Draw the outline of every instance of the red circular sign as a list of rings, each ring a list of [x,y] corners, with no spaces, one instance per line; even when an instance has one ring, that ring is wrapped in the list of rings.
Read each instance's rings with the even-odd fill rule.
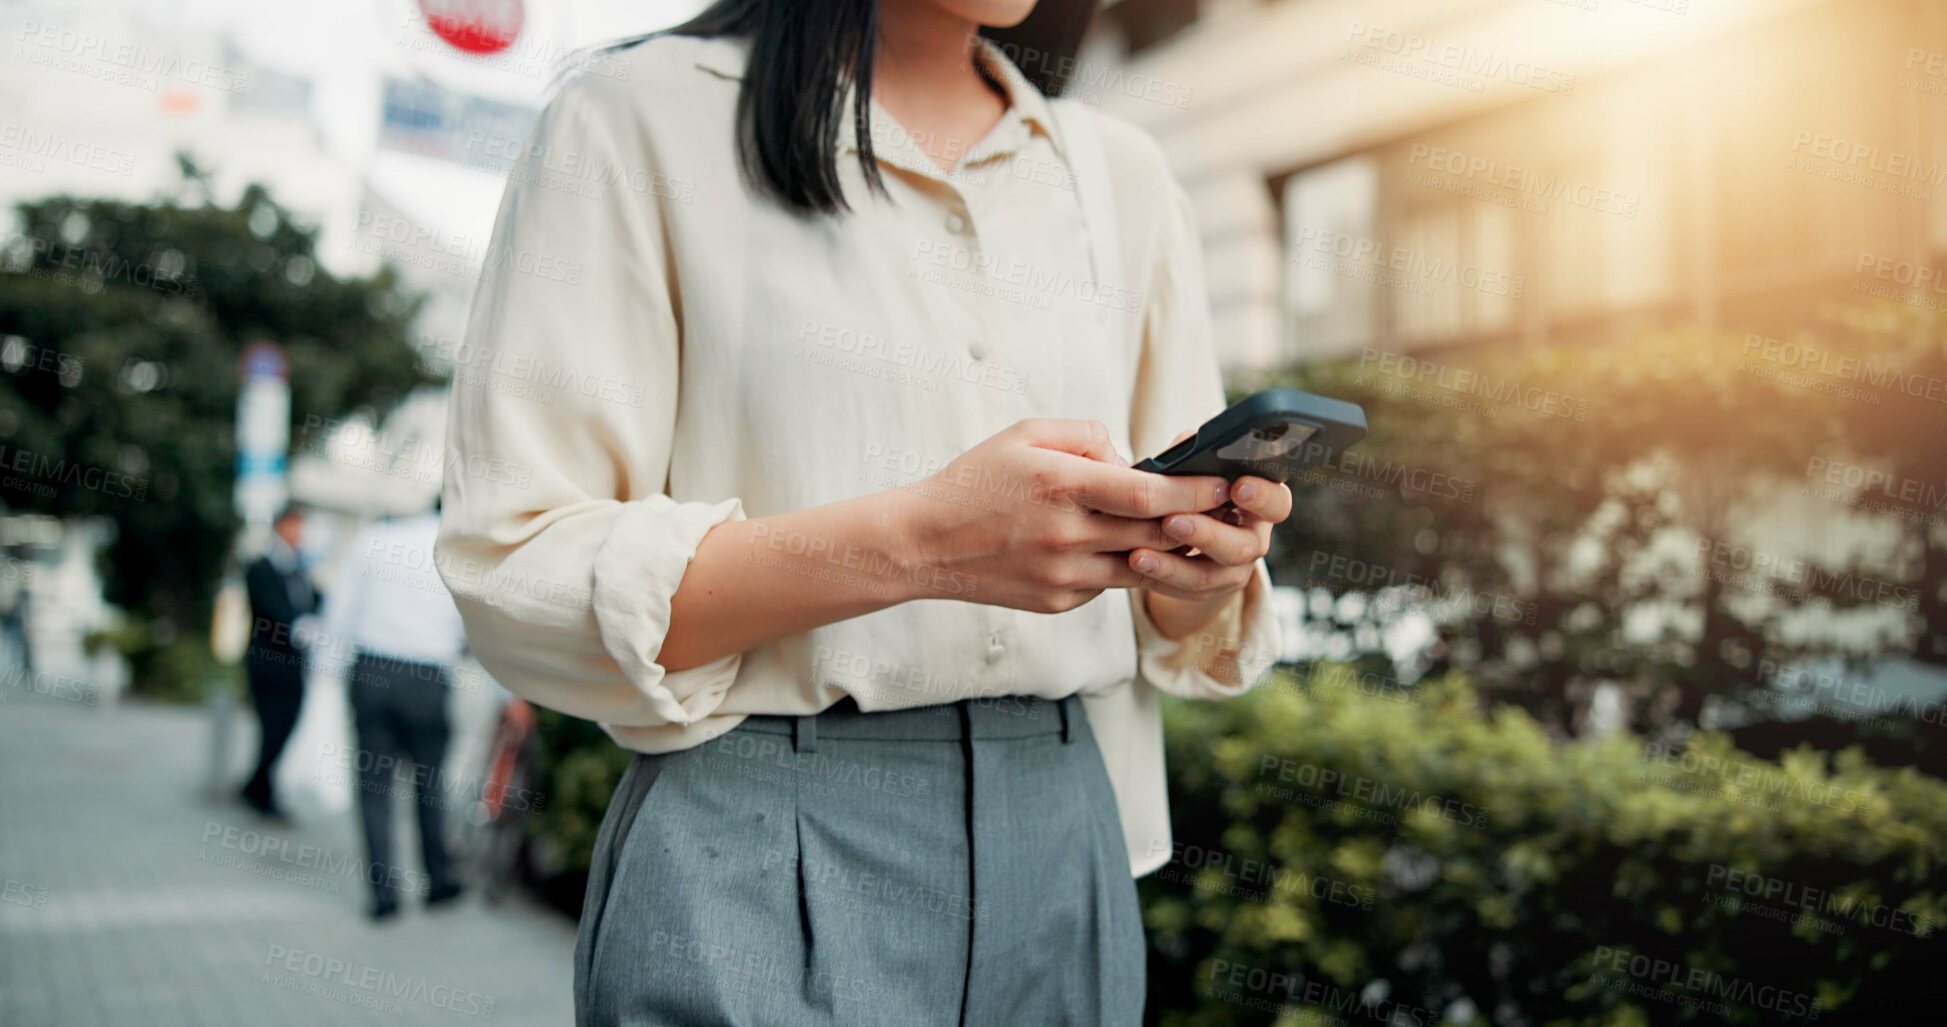
[[[461,51],[473,54],[489,54],[506,50],[519,35],[524,19],[521,0],[418,0],[419,7],[430,29],[442,39]]]

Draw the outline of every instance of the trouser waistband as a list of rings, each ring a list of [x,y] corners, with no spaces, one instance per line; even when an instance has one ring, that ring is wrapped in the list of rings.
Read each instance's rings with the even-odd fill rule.
[[[957,701],[953,703],[881,712],[863,712],[849,696],[817,715],[797,716],[751,715],[739,725],[739,730],[791,736],[798,751],[814,751],[819,738],[872,740],[957,742],[1060,735],[1065,743],[1074,737],[1071,724],[1083,716],[1079,695],[1056,700],[1027,696],[1010,695]]]

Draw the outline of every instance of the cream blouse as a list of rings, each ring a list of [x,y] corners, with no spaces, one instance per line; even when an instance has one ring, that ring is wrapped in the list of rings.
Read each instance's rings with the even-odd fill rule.
[[[870,128],[889,199],[868,192],[845,123],[838,163],[851,214],[801,217],[753,192],[740,172],[733,131],[744,44],[670,36],[643,42],[569,81],[546,110],[507,188],[454,374],[438,561],[482,665],[509,689],[544,706],[598,721],[624,747],[655,754],[702,744],[753,714],[812,715],[848,695],[869,712],[1016,693],[1054,699],[1081,692],[1117,797],[1135,874],[1167,863],[1170,844],[1157,690],[1199,700],[1236,696],[1269,666],[1278,647],[1264,566],[1236,604],[1205,631],[1174,642],[1149,623],[1137,592],[1115,589],[1066,614],[1036,614],[953,599],[963,582],[932,582],[941,594],[778,640],[694,669],[672,672],[657,664],[674,594],[699,541],[715,524],[824,504],[916,482],[1006,426],[1030,416],[1101,420],[1125,456],[1147,457],[1222,408],[1197,241],[1186,200],[1154,144],[1132,127],[1066,101],[1061,114],[994,48],[980,57],[1012,101],[1003,119],[946,173],[875,103]],[[810,553],[821,580],[906,572]],[[1086,224],[1090,188],[1105,214]]]

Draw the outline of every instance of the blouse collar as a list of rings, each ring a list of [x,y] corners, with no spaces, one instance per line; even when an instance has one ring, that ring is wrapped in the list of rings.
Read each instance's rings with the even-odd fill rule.
[[[1063,155],[1048,100],[1025,76],[996,43],[984,37],[977,37],[976,61],[1007,98],[1008,107],[1000,122],[960,157],[956,167],[1019,150],[1034,133],[1048,139],[1058,155]],[[894,166],[934,176],[941,174],[912,136],[874,100],[869,104],[875,155]],[[733,36],[701,40],[705,44],[696,60],[697,67],[730,80],[742,80],[748,59],[748,41]],[[842,109],[836,144],[840,155],[857,152],[853,95],[849,88]]]

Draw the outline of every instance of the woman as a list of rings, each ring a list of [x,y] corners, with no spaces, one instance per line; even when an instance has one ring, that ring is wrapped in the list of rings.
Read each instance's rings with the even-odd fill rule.
[[[598,837],[576,962],[578,1019],[601,1024],[1136,1024],[1141,1015],[1145,958],[1132,878],[1170,858],[1155,689],[1198,699],[1235,695],[1263,670],[1276,646],[1261,558],[1289,491],[1257,479],[1165,478],[1129,467],[1222,408],[1190,212],[1155,146],[1130,127],[1038,91],[1011,58],[1043,75],[1066,69],[1087,10],[1049,8],[1029,24],[1070,29],[1067,49],[982,38],[1029,15],[1032,0],[727,0],[681,29],[616,49],[568,83],[548,108],[507,193],[455,377],[440,563],[481,662],[510,689],[542,705],[600,722],[634,757]]]

